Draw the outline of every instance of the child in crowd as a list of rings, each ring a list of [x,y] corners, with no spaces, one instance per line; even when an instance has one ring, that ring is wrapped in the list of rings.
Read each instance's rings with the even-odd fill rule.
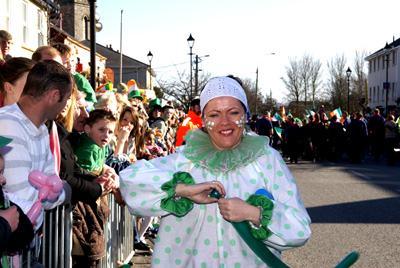
[[[155,140],[156,140],[155,136],[155,132],[151,129],[147,129],[145,133],[145,137],[146,151],[151,154],[158,157],[165,155],[163,149],[156,144]]]
[[[107,146],[111,139],[114,133],[115,124],[117,120],[113,113],[104,109],[94,109],[89,115],[84,126],[84,132],[75,147],[75,153],[82,168],[89,170],[92,174],[99,175],[103,171],[104,165],[104,161],[106,158],[108,153]]]
[[[34,228],[28,217],[24,214],[29,211],[33,204],[33,202],[19,199],[16,195],[2,189],[2,186],[6,183],[6,179],[3,175],[5,167],[3,156],[0,153],[0,239],[0,252],[1,256],[6,255],[3,251],[16,252],[28,246],[34,236]],[[11,139],[0,136],[0,147],[4,146],[11,142]],[[6,268],[11,261],[7,258],[2,257],[2,265]],[[40,226],[43,220],[43,212],[41,212],[37,220]],[[25,212],[18,206],[14,203],[18,203],[25,211]]]
[[[94,174],[98,175],[103,174],[111,176],[113,179],[107,187],[112,190],[114,195],[118,201],[120,197],[118,177],[113,169],[104,164],[108,154],[108,145],[113,135],[117,119],[111,111],[103,109],[95,109],[90,112],[89,117],[86,121],[84,127],[84,132],[75,146],[75,153],[78,159],[78,163],[85,169]],[[82,223],[74,227],[73,231],[74,247],[72,251],[74,268],[83,267],[101,267],[101,258],[106,255],[103,229],[106,221],[111,211],[104,196],[97,201],[90,203],[86,203],[78,202],[73,212],[74,221]]]
[[[119,185],[118,176],[113,169],[106,165],[105,166],[105,161],[108,156],[108,145],[113,137],[115,126],[117,119],[112,111],[104,109],[94,109],[89,115],[89,117],[86,121],[84,127],[84,131],[75,147],[75,154],[81,167],[96,175],[104,174],[109,175],[114,179],[109,182],[114,184],[112,185],[108,185],[109,189],[113,189],[113,193],[117,199],[120,197],[119,192]]]

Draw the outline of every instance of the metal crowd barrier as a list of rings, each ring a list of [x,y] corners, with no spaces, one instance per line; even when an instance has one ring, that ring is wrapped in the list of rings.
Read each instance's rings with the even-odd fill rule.
[[[72,260],[71,256],[72,244],[72,208],[70,204],[65,206],[60,206],[52,210],[45,211],[43,226],[37,231],[33,242],[34,246],[28,251],[24,251],[20,256],[20,267],[32,268],[32,261],[36,260],[47,268],[72,268]],[[117,260],[127,264],[134,255],[133,226],[133,218],[126,207],[121,207],[116,204],[113,196],[108,194],[107,198],[109,207],[111,208],[111,213],[104,227],[104,234],[107,254],[102,259],[102,268],[117,268]],[[11,263],[9,268],[15,267]]]

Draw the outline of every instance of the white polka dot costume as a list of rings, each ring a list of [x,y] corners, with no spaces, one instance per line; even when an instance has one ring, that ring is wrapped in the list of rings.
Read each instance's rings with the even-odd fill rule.
[[[186,136],[187,144],[178,148],[175,154],[149,161],[142,160],[135,163],[120,173],[122,194],[131,213],[136,215],[157,216],[162,216],[161,222],[152,258],[152,267],[207,267],[212,268],[219,267],[232,268],[267,267],[265,263],[258,258],[238,234],[230,222],[226,221],[221,215],[217,203],[203,205],[194,203],[192,208],[185,214],[178,216],[161,208],[161,201],[170,198],[167,192],[160,189],[163,184],[171,181],[176,171],[189,172],[195,183],[209,182],[215,180],[222,183],[226,191],[226,198],[236,197],[246,200],[258,190],[262,188],[267,190],[274,197],[272,215],[266,227],[271,234],[263,242],[276,256],[280,257],[280,251],[289,249],[303,245],[311,235],[310,220],[297,189],[296,183],[279,153],[272,148],[268,146],[268,138],[248,135],[243,138],[242,143],[233,149],[222,151],[213,148],[209,136],[201,130],[194,130]]]

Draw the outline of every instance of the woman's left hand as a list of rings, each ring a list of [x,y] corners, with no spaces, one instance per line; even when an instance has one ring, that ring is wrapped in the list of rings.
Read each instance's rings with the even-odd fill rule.
[[[233,222],[250,221],[255,224],[259,224],[258,223],[260,216],[260,208],[250,205],[241,199],[239,198],[220,198],[218,201],[220,212],[224,219]]]
[[[202,204],[212,203],[217,201],[217,199],[209,196],[209,195],[213,190],[217,190],[223,198],[226,195],[225,190],[222,184],[219,182],[213,181],[215,182],[207,182],[196,184],[191,185],[187,185],[182,183],[178,183],[175,190],[176,196],[183,197],[191,200],[197,203]]]

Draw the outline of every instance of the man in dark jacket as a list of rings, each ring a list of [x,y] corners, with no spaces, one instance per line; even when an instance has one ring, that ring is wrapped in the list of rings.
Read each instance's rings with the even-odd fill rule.
[[[356,118],[352,120],[348,130],[350,142],[350,156],[351,160],[355,163],[361,163],[362,159],[364,159],[365,149],[365,145],[367,141],[367,134],[368,132],[367,127],[365,123],[362,119],[362,115],[359,111],[358,113],[357,111]]]
[[[271,143],[273,132],[273,128],[272,123],[270,119],[270,112],[267,111],[263,117],[257,121],[256,126],[256,133],[260,135],[269,137],[270,139],[270,145]]]
[[[330,159],[334,162],[337,162],[341,156],[343,152],[344,133],[343,126],[340,122],[337,122],[337,117],[338,116],[334,115],[331,120],[331,122],[328,128],[328,136],[329,150],[330,154],[329,155]]]
[[[374,161],[379,161],[380,156],[383,152],[384,148],[385,128],[384,126],[385,120],[380,114],[380,113],[379,109],[374,109],[374,113],[368,122],[368,127],[371,146],[371,152],[374,157]]]

